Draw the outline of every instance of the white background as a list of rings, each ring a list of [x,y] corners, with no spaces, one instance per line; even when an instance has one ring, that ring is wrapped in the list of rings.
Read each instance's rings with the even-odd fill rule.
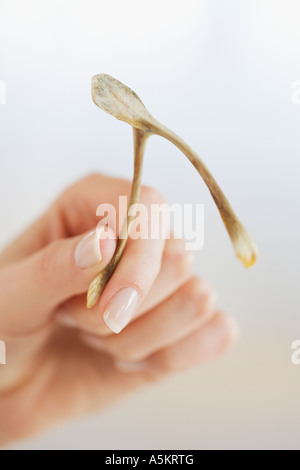
[[[3,246],[42,212],[68,184],[91,172],[97,171],[132,178],[132,134],[128,125],[115,120],[95,107],[90,96],[90,78],[97,73],[109,73],[127,84],[139,94],[152,114],[179,133],[202,155],[260,247],[260,261],[251,271],[244,271],[235,259],[226,233],[207,190],[187,160],[168,143],[157,137],[151,140],[147,153],[144,182],[158,188],[172,202],[205,204],[205,247],[197,256],[197,272],[218,286],[220,305],[237,317],[243,332],[238,347],[219,362],[172,378],[129,399],[104,413],[80,420],[17,447],[21,449],[175,448],[300,448],[299,414],[300,410],[300,368],[291,364],[291,342],[300,338],[299,239],[300,106],[292,103],[292,83],[300,78],[300,4],[298,0],[166,0],[138,1],[0,0],[0,79],[6,83],[6,105],[0,105],[0,241]]]

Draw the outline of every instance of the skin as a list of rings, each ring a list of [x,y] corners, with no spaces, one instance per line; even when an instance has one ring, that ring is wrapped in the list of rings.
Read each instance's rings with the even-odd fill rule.
[[[65,191],[41,218],[0,255],[0,337],[7,345],[7,366],[0,366],[0,445],[4,446],[42,431],[72,417],[106,408],[126,395],[176,372],[183,371],[218,357],[231,346],[237,335],[235,323],[230,316],[216,309],[216,296],[213,288],[205,281],[193,275],[193,258],[181,240],[129,240],[121,261],[101,296],[99,303],[90,310],[86,309],[86,292],[95,275],[107,266],[114,255],[116,240],[103,240],[101,244],[102,262],[88,269],[80,269],[75,262],[75,249],[85,235],[95,228],[99,221],[95,215],[96,209],[101,202],[117,205],[118,195],[130,195],[131,184],[126,181],[93,174]],[[133,286],[139,291],[140,299],[136,316],[118,336],[110,331],[103,320],[104,310],[114,294],[124,287]],[[143,187],[140,200],[147,204],[164,202],[162,196],[151,188]]]

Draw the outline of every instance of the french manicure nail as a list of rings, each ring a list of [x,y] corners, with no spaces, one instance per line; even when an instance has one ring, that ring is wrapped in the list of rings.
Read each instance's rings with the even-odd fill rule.
[[[125,288],[120,291],[113,297],[105,311],[104,316],[104,320],[107,326],[115,333],[120,333],[125,326],[131,321],[136,310],[138,302],[138,292],[133,288]]]
[[[98,231],[93,231],[80,241],[76,249],[75,254],[75,258],[77,266],[83,269],[89,268],[100,263],[102,259],[100,248],[100,239]]]

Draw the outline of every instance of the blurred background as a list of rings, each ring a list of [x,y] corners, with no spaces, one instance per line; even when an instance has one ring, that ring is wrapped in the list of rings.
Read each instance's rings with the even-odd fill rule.
[[[197,255],[197,271],[217,286],[220,305],[238,319],[242,331],[239,345],[220,361],[171,378],[100,414],[78,420],[33,440],[16,445],[21,449],[300,449],[300,367],[291,364],[292,342],[300,339],[299,307],[300,201],[300,94],[296,92],[300,76],[300,4],[298,0],[153,0],[146,2],[139,0],[71,0],[0,0],[0,82],[5,85],[5,104],[0,104],[0,242],[2,247],[36,218],[71,182],[96,171],[128,178],[132,177],[132,134],[129,126],[103,113],[93,104],[90,94],[90,78],[97,73],[109,73],[133,88],[156,117],[183,136],[203,157],[258,244],[260,251],[259,263],[251,271],[245,271],[236,260],[217,211],[206,188],[190,164],[172,145],[157,137],[152,138],[147,149],[144,183],[158,188],[171,203],[205,203],[205,246]]]

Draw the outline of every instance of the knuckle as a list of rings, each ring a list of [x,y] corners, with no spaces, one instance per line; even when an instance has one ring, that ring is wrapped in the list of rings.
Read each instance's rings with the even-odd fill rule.
[[[184,288],[184,294],[192,305],[194,315],[198,317],[203,317],[203,315],[211,311],[215,305],[216,299],[216,294],[215,290],[208,282],[194,276],[186,285]]]
[[[152,283],[156,278],[161,270],[162,262],[162,257],[156,253],[150,250],[146,250],[142,253],[138,252],[133,252],[133,255],[128,266],[128,273],[131,273],[131,284],[140,291],[149,290],[149,282]],[[128,274],[127,275],[127,283],[128,281]],[[136,263],[138,258],[138,264]]]
[[[194,262],[194,256],[192,252],[185,250],[184,244],[184,240],[177,240],[176,243],[173,241],[170,249],[165,252],[164,260],[169,267],[172,268],[172,273],[176,278],[183,279],[191,275],[193,270]]]
[[[185,251],[183,255],[181,255],[181,256],[176,264],[177,268],[178,275],[182,278],[185,278],[191,274],[193,270],[194,264],[194,256],[191,252]]]
[[[40,271],[38,276],[42,283],[46,285],[55,285],[56,276],[54,274],[56,271],[56,262],[57,264],[56,258],[53,254],[56,250],[58,243],[59,242],[55,241],[50,244],[43,250],[41,254]]]
[[[223,331],[223,340],[220,346],[220,352],[224,352],[229,349],[235,343],[238,338],[239,334],[239,328],[236,322],[232,317],[227,314],[223,312],[219,312],[215,317],[215,323],[218,327],[219,331]]]
[[[100,183],[98,182],[102,179],[102,175],[98,173],[94,172],[95,173],[91,173],[84,178],[83,178],[79,184],[91,184]]]
[[[165,372],[179,372],[184,370],[185,369],[185,365],[179,353],[177,353],[175,347],[173,351],[169,350],[165,356],[163,362],[163,368]]]
[[[116,354],[117,358],[127,362],[136,362],[142,359],[142,356],[135,350],[134,346],[130,346],[127,344],[120,344],[117,349]]]
[[[143,201],[148,202],[148,201],[152,203],[153,204],[162,204],[166,203],[166,199],[164,197],[159,191],[152,187],[148,186],[143,186],[141,192],[141,197]]]
[[[98,173],[94,172],[96,173],[91,173],[86,176],[80,180],[79,180],[75,182],[71,185],[63,192],[61,197],[63,198],[68,197],[72,197],[74,193],[77,193],[77,191],[88,186],[88,187],[93,186],[101,181],[102,177],[102,175]]]
[[[166,200],[162,194],[152,187],[144,186],[141,191],[141,196],[140,201],[144,206],[147,210],[148,223],[149,224],[148,230],[150,230],[152,238],[167,238],[170,231],[170,209],[169,205]]]
[[[141,272],[146,274],[145,278],[148,279],[150,274],[151,278],[152,277],[157,275],[160,271],[162,263],[162,259],[153,253],[149,251],[148,251],[143,254],[142,264],[141,268],[142,268]]]

